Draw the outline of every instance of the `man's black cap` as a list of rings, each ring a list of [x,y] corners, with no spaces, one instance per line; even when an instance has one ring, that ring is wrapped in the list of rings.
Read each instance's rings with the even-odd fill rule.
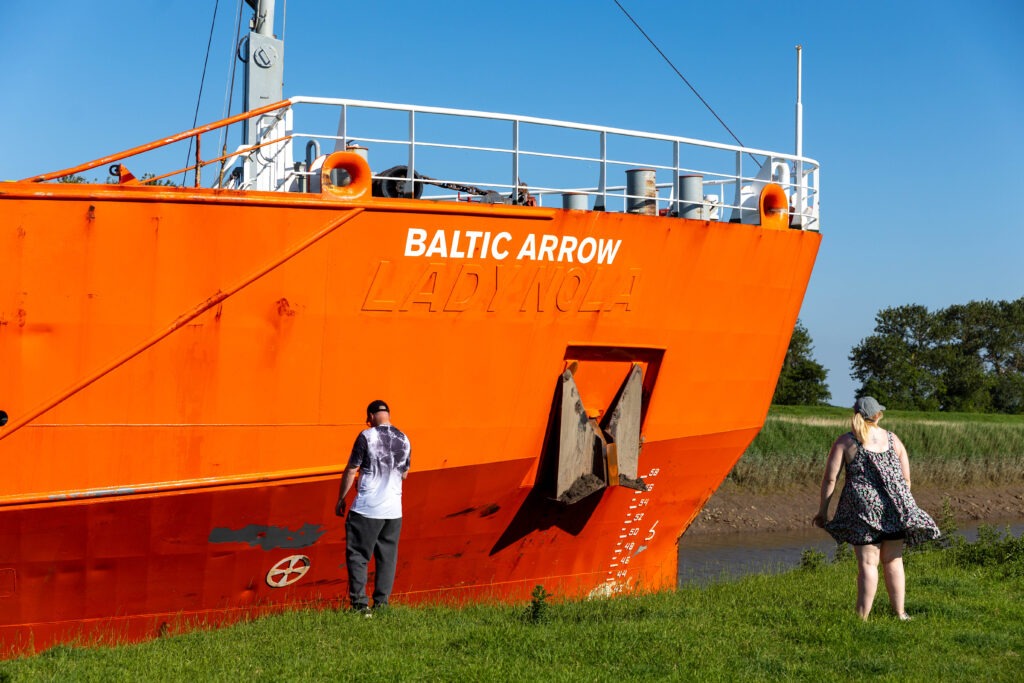
[[[375,413],[383,411],[386,412],[390,412],[389,408],[386,402],[382,400],[375,400],[368,405],[367,410],[367,419],[371,418]]]

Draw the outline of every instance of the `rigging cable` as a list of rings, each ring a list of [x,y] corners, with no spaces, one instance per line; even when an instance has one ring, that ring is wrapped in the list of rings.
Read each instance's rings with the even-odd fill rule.
[[[740,146],[745,146],[722,119],[696,89],[683,75],[672,62],[637,22],[622,5],[618,0],[613,0],[619,8],[675,72],[715,117],[732,137]]]
[[[197,100],[192,127],[196,128],[201,100],[205,82],[205,78],[210,57],[211,47],[219,4],[219,0],[215,0],[215,4],[208,42]],[[193,138],[190,136],[185,166],[186,170],[188,168],[191,157]],[[183,185],[187,183],[187,170],[183,180]],[[194,177],[198,172],[198,165],[193,171]]]
[[[237,6],[235,30],[233,39],[231,43],[231,74],[225,95],[225,106],[223,118],[229,118],[233,102],[234,83],[236,74],[237,64],[239,60],[238,53],[241,27],[242,5],[245,0],[238,0]],[[227,135],[229,127],[221,128],[221,165],[216,187],[222,188],[227,159]]]

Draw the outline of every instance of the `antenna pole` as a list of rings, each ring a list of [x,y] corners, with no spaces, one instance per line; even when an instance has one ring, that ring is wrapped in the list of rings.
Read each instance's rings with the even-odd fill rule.
[[[254,11],[254,16],[250,24],[253,31],[261,35],[272,38],[274,26],[275,4],[275,0],[256,0]]]
[[[802,45],[796,45],[797,61],[797,81],[796,114],[796,156],[802,157],[803,139],[802,141],[803,131],[802,92]]]
[[[797,59],[797,90],[795,112],[795,132],[796,160],[794,165],[795,191],[794,214],[791,218],[791,223],[795,226],[802,226],[805,212],[806,186],[803,170],[803,122],[802,99],[802,45],[796,45]]]

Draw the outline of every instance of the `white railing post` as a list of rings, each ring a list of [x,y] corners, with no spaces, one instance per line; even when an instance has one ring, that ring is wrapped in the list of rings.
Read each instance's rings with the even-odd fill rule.
[[[678,190],[680,171],[680,143],[676,140],[673,145],[673,164],[672,187],[670,191],[669,213],[671,213],[674,205],[676,214],[680,216],[682,215],[681,191]]]
[[[341,106],[341,112],[339,117],[339,121],[337,135],[337,139],[335,143],[334,152],[343,151],[347,146],[347,118],[348,104],[344,102]]]
[[[739,218],[741,223],[743,218],[742,209],[742,163],[743,151],[736,151],[735,188],[735,194],[733,215]]]
[[[519,193],[519,120],[515,118],[512,122],[512,147],[513,151],[512,160],[512,200],[514,204],[518,201]]]
[[[407,176],[407,182],[406,187],[412,198],[416,196],[416,190],[414,181],[415,165],[415,110],[409,109],[409,144]]]

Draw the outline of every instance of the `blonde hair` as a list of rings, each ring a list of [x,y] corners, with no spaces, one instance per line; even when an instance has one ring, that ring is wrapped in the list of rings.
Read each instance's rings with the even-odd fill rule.
[[[851,424],[851,430],[857,440],[862,444],[866,443],[872,426],[877,426],[877,423],[881,416],[881,413],[878,413],[869,420],[864,418],[859,412],[854,412]]]

